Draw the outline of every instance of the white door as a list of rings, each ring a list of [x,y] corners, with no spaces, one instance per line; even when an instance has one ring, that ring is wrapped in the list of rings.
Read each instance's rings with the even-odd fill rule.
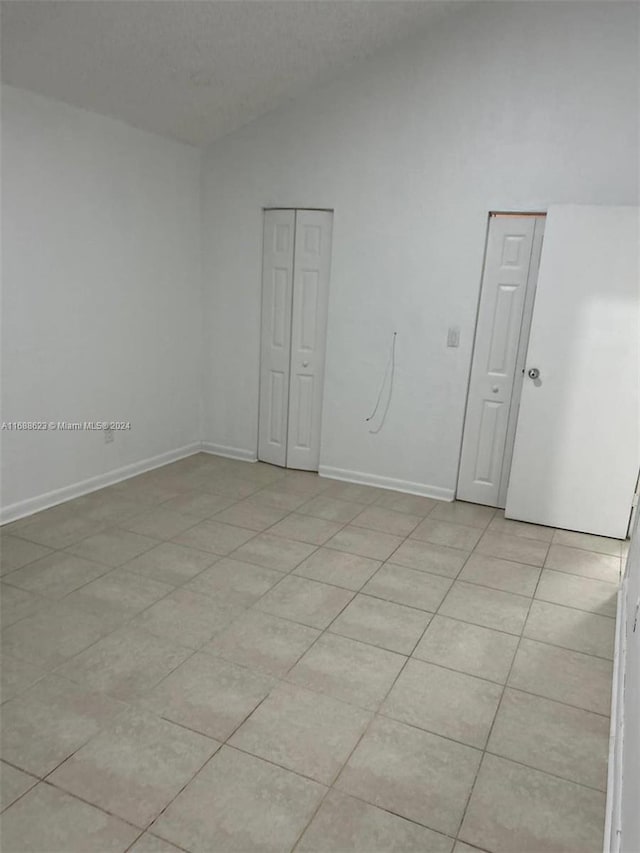
[[[263,461],[282,466],[286,465],[291,339],[291,323],[293,284],[293,266],[295,231],[295,210],[267,210],[264,214],[262,288],[262,314],[258,457]]]
[[[640,377],[638,328],[640,319],[639,271],[639,210],[632,207],[557,206],[548,212],[543,248],[506,507],[506,517],[578,531],[623,538],[626,533],[640,458],[638,391]]]
[[[457,494],[458,499],[494,506],[504,506],[513,441],[522,366],[526,350],[526,342],[544,223],[544,216],[492,215],[490,220],[465,421]]]
[[[290,389],[287,453],[287,467],[308,470],[318,470],[321,420],[331,251],[332,214],[327,211],[297,210],[296,215],[292,330],[291,335]]]
[[[283,466],[306,470],[318,470],[321,420],[331,248],[332,214],[328,211],[300,210],[265,210],[264,236],[260,402],[258,456],[261,460]]]

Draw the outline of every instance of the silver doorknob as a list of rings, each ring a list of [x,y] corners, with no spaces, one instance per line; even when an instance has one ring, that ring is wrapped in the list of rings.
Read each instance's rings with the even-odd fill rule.
[[[492,385],[492,392],[495,394],[499,392],[499,387],[498,385],[494,385],[493,387]]]
[[[533,380],[535,380],[539,378],[540,374],[540,372],[538,368],[532,368],[528,370],[528,377]]]
[[[309,362],[307,361],[303,361],[302,365],[305,369],[306,368],[309,366]]]

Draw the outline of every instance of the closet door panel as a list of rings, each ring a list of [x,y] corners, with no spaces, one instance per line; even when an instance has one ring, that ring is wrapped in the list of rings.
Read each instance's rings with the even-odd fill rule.
[[[327,211],[297,210],[296,217],[293,288],[293,309],[291,325],[291,345],[287,458],[287,466],[305,470],[317,470],[319,461],[328,300],[331,255],[332,213]]]
[[[287,431],[289,398],[291,341],[291,320],[293,289],[293,266],[295,235],[295,210],[269,210],[264,213],[262,289],[262,311],[258,457],[263,461],[282,466],[287,465]]]

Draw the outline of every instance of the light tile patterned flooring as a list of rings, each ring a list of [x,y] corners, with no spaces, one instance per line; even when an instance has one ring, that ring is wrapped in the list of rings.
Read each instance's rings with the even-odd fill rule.
[[[2,709],[2,848],[5,853],[131,853],[295,851],[337,853],[452,853],[600,852],[603,834],[615,602],[624,543],[505,520],[501,512],[468,503],[448,503],[200,454],[5,526],[2,531],[3,704]]]

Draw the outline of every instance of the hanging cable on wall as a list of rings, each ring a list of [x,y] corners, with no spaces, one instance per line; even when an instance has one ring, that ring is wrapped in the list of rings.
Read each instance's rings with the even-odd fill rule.
[[[393,331],[391,346],[389,359],[386,366],[382,382],[375,406],[369,417],[365,418],[365,422],[370,423],[375,417],[380,406],[385,388],[388,383],[388,392],[381,419],[377,427],[373,429],[369,429],[369,434],[376,434],[380,432],[384,425],[392,397],[395,371],[395,355],[397,332]]]

